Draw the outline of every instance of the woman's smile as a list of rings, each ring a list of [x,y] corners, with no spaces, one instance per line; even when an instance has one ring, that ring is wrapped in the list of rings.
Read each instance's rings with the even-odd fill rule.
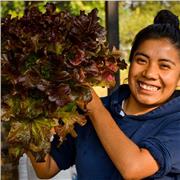
[[[159,86],[158,88],[158,86],[147,83],[145,82],[139,81],[137,82],[139,90],[144,92],[151,93],[157,92],[160,88]]]

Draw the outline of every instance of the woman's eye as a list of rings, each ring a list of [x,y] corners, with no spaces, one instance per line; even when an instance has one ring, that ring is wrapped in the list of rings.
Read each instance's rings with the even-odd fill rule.
[[[147,61],[144,59],[139,58],[135,60],[137,61],[136,62],[140,64],[146,64]]]
[[[164,64],[160,64],[160,67],[163,69],[170,69],[171,68],[170,65]]]

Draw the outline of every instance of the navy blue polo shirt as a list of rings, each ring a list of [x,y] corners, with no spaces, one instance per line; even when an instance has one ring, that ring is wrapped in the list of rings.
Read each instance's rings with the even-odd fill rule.
[[[130,91],[128,85],[122,85],[111,95],[102,99],[105,106],[110,112],[115,121],[121,130],[134,142],[140,147],[146,148],[158,162],[160,166],[159,172],[146,179],[169,180],[180,180],[180,100],[179,91],[176,91],[170,101],[158,108],[152,111],[142,115],[126,115],[121,112],[122,101],[130,95]],[[75,128],[79,136],[75,139],[70,136],[68,136],[66,141],[59,147],[57,147],[58,142],[58,138],[56,135],[52,143],[51,151],[51,155],[61,170],[66,169],[75,164],[76,165],[78,180],[122,180],[122,177],[103,148],[91,123],[90,119],[85,126],[81,127],[77,125]]]

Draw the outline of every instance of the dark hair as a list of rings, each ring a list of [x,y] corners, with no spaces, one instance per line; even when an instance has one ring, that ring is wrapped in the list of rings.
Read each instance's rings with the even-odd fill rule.
[[[130,54],[129,61],[131,62],[133,58],[134,53],[138,48],[140,44],[146,40],[150,39],[154,39],[167,38],[179,51],[180,49],[180,36],[179,21],[178,16],[174,15],[171,11],[167,10],[160,10],[154,19],[154,24],[148,26],[141,30],[136,36],[132,44],[132,48]]]

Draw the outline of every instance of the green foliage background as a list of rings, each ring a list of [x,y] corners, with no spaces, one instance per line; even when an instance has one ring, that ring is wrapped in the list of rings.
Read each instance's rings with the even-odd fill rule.
[[[162,9],[166,9],[170,10],[180,17],[180,1],[154,1],[142,2],[137,3],[133,6],[128,4],[123,1],[119,3],[119,10],[120,18],[119,22],[120,30],[120,36],[121,44],[124,48],[127,47],[129,48],[134,37],[140,29],[152,23],[154,18],[158,11]]]

